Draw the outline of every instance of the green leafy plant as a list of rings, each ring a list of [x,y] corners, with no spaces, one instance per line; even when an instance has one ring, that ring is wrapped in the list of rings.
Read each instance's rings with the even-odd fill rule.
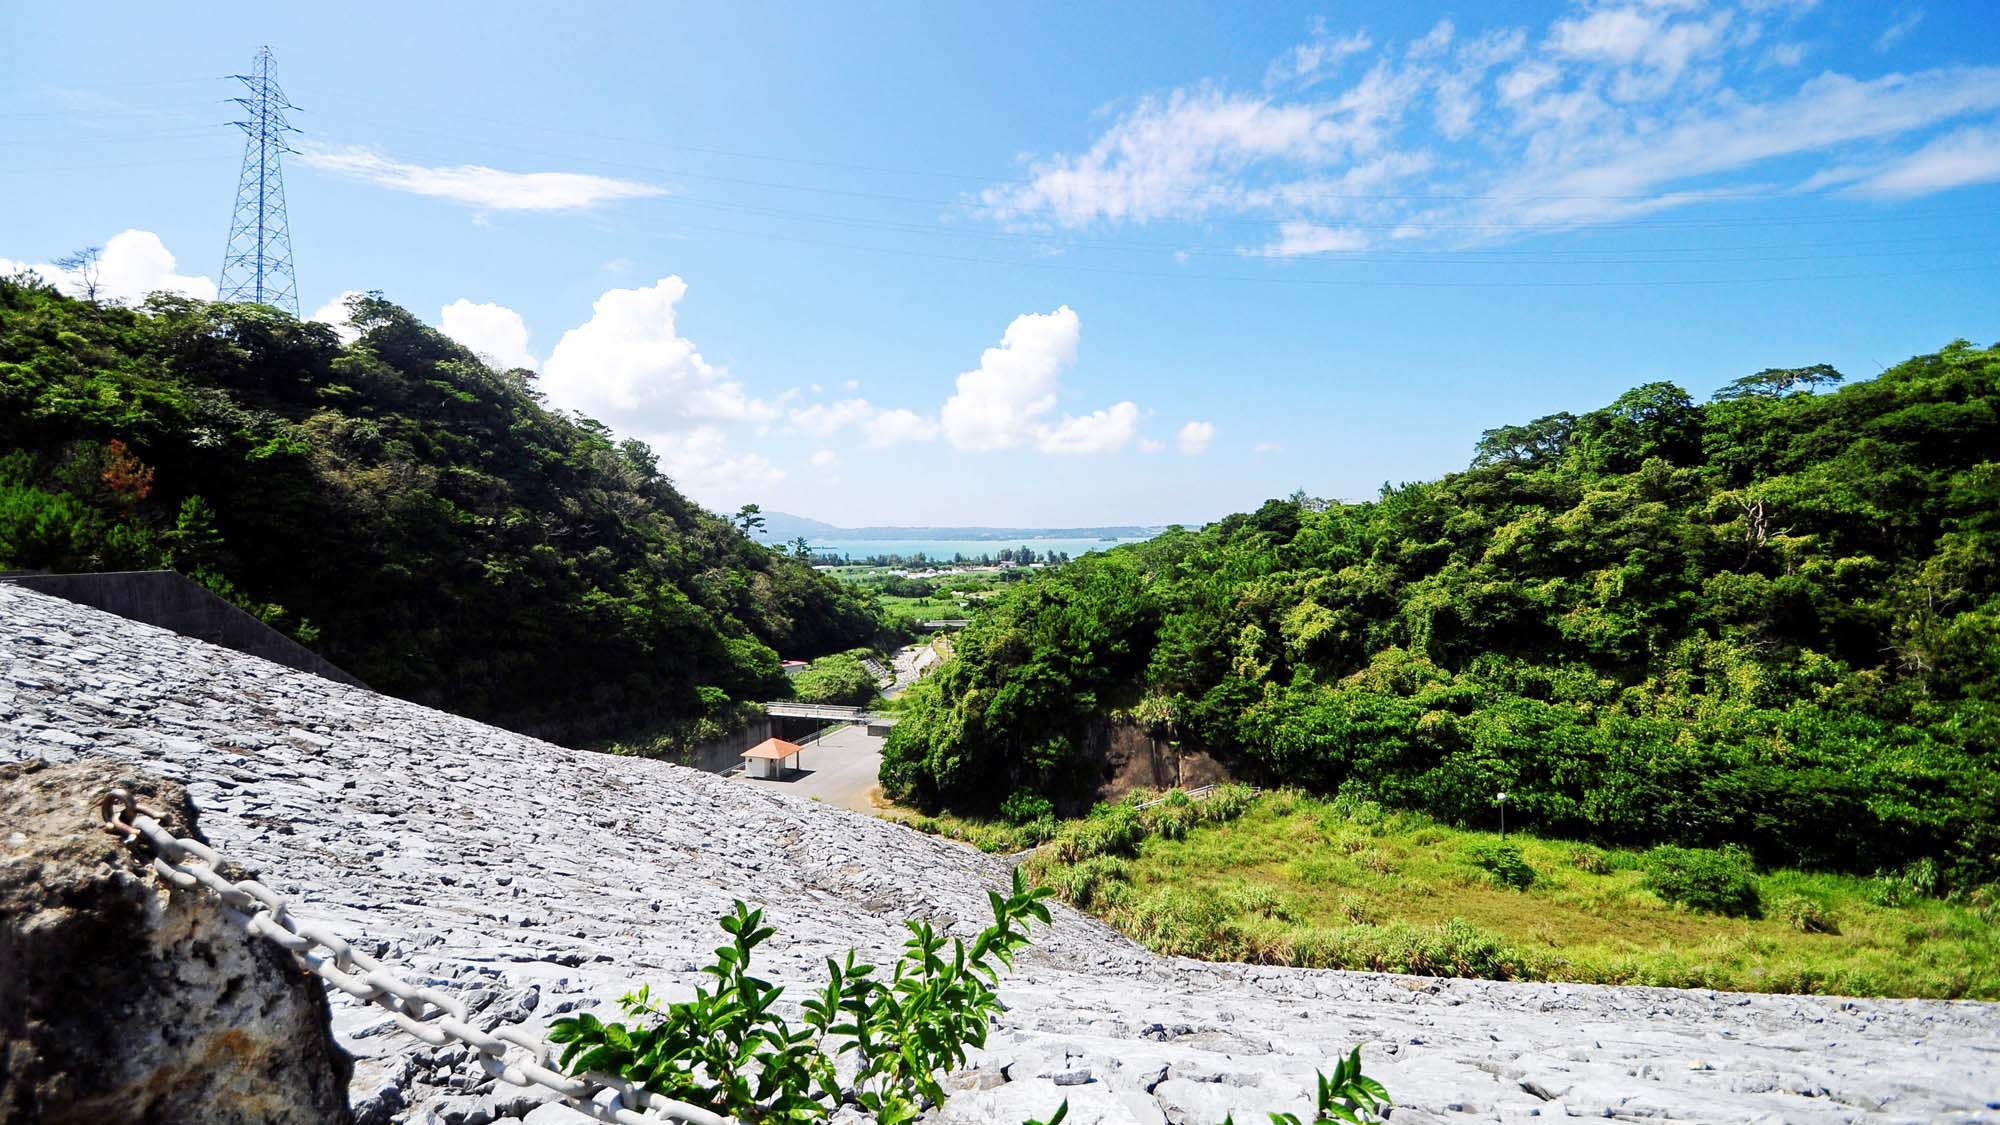
[[[620,1000],[628,1025],[582,1014],[556,1020],[548,1038],[564,1047],[558,1063],[568,1072],[614,1074],[656,1093],[749,1121],[819,1121],[850,1100],[886,1125],[911,1121],[924,1103],[944,1100],[937,1074],[964,1065],[967,1050],[984,1045],[990,1018],[998,1009],[998,974],[1029,941],[1029,926],[1050,921],[1045,888],[1031,887],[1018,869],[1009,894],[989,893],[994,921],[970,943],[941,936],[928,922],[911,920],[903,954],[885,980],[850,951],[843,961],[827,959],[828,981],[801,1005],[801,1023],[796,1028],[775,1009],[784,990],[751,974],[754,949],[774,934],[759,911],[738,902],[719,924],[731,939],[702,972],[713,979],[690,1000],[659,1006],[645,986]],[[843,1079],[835,1059],[852,1054],[852,1078]]]
[[[1046,797],[1030,789],[1018,789],[1002,802],[1000,809],[1001,816],[1010,824],[1020,826],[1054,816],[1053,803]]]
[[[1512,844],[1498,843],[1490,845],[1476,845],[1467,849],[1465,856],[1466,861],[1485,872],[1496,884],[1524,891],[1535,883],[1536,873],[1523,857],[1518,847]]]
[[[1646,853],[1644,886],[1668,902],[1700,912],[1761,918],[1761,901],[1748,853],[1736,848],[1708,849],[1661,846]]]
[[[1355,1125],[1384,1120],[1384,1112],[1393,1102],[1381,1083],[1363,1074],[1360,1058],[1360,1050],[1357,1046],[1349,1056],[1336,1062],[1332,1076],[1317,1072],[1315,1110],[1312,1118],[1304,1119],[1290,1112],[1275,1112],[1268,1114],[1272,1125],[1316,1125],[1327,1122],[1343,1122]],[[1025,1125],[1060,1125],[1066,1118],[1069,1104],[1066,1099],[1047,1121],[1031,1120]],[[1222,1125],[1234,1125],[1232,1115],[1225,1118]]]

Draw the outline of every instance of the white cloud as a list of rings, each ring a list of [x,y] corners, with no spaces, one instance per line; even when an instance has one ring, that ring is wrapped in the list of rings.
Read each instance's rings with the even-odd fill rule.
[[[1365,233],[1350,228],[1339,229],[1303,221],[1287,221],[1280,224],[1278,240],[1262,247],[1242,250],[1245,255],[1268,257],[1293,257],[1366,250],[1370,241]]]
[[[1266,84],[1272,86],[1289,83],[1308,86],[1331,77],[1350,56],[1367,51],[1373,46],[1373,40],[1365,32],[1359,31],[1341,35],[1328,34],[1322,22],[1316,22],[1311,40],[1291,49],[1270,64],[1266,74]]]
[[[1159,453],[1165,449],[1164,443],[1150,438],[1141,438],[1136,445],[1138,452],[1145,454]]]
[[[844,381],[843,385],[843,389],[850,391],[858,390],[861,385],[860,379],[855,378],[851,378]]]
[[[597,416],[628,432],[659,431],[685,420],[767,421],[777,416],[775,408],[748,395],[741,384],[708,362],[692,341],[679,334],[675,307],[688,291],[685,281],[672,275],[645,289],[610,289],[593,304],[591,320],[561,336],[542,368],[541,388],[555,404]]]
[[[487,211],[559,212],[588,210],[610,201],[666,195],[667,190],[655,185],[588,174],[561,172],[510,172],[479,165],[426,166],[397,160],[366,146],[308,147],[299,157],[308,166],[346,178],[397,191],[453,201]]]
[[[789,411],[789,417],[795,426],[811,434],[830,435],[845,427],[865,423],[877,413],[868,400],[856,398],[833,403],[817,403]]]
[[[940,418],[945,437],[957,448],[972,450],[1004,450],[1032,439],[1040,417],[1056,407],[1059,375],[1075,362],[1080,330],[1080,317],[1065,304],[1049,314],[1023,314],[1009,324],[999,345],[984,350],[978,368],[958,375],[955,393],[943,405]]]
[[[102,243],[97,266],[97,296],[100,301],[137,303],[156,292],[175,293],[202,300],[213,300],[217,294],[216,282],[204,276],[176,274],[177,260],[155,232],[129,228]],[[51,263],[29,263],[0,258],[0,276],[31,272],[70,296],[81,296],[86,288],[79,278]]]
[[[829,468],[838,466],[841,458],[831,449],[820,449],[811,455],[809,459],[810,464],[819,468]]]
[[[1853,186],[1854,192],[1884,196],[1909,196],[2000,180],[2000,126],[1963,129],[1942,137],[1905,158],[1874,172]]]
[[[536,367],[539,363],[529,348],[529,329],[518,312],[494,303],[477,304],[462,298],[441,309],[439,330],[501,370]]]
[[[1176,436],[1176,446],[1179,453],[1190,456],[1202,454],[1211,446],[1215,433],[1215,426],[1209,421],[1190,421],[1180,428]]]
[[[1265,455],[1278,452],[1283,448],[1277,443],[1266,441],[1260,441],[1253,446],[1253,453],[1260,455]]]
[[[1054,454],[1093,454],[1113,451],[1129,444],[1137,432],[1140,420],[1140,410],[1132,401],[1123,401],[1080,417],[1066,416],[1057,424],[1038,428],[1036,435],[1036,447],[1042,452]]]
[[[351,324],[349,304],[351,300],[362,295],[358,291],[346,290],[330,299],[306,317],[308,321],[324,323],[333,327],[338,337],[345,343],[351,343],[359,338],[360,331]]]
[[[786,475],[760,453],[733,451],[725,433],[717,427],[704,425],[687,432],[658,434],[648,438],[648,443],[660,459],[662,467],[677,485],[704,502],[726,501],[732,503],[747,499],[755,489],[777,483]]]
[[[940,409],[938,427],[955,448],[985,452],[1027,445],[1050,454],[1083,454],[1107,452],[1124,447],[1136,437],[1142,412],[1129,400],[1079,416],[1065,414],[1051,421],[1060,397],[1060,375],[1076,362],[1081,318],[1066,304],[1047,314],[1023,314],[1010,323],[998,345],[984,350],[978,368],[956,376],[955,391]]]
[[[1628,219],[1693,204],[1780,194],[1811,171],[1777,163],[1886,166],[2000,109],[2000,66],[1952,66],[1874,76],[1835,72],[1789,77],[1807,58],[1805,45],[1838,31],[1805,25],[1813,0],[1591,0],[1574,4],[1539,28],[1498,27],[1472,33],[1443,21],[1409,43],[1378,43],[1363,33],[1330,35],[1322,29],[1272,62],[1265,88],[1247,91],[1200,79],[1116,105],[1092,141],[1074,151],[1029,157],[1020,181],[992,185],[966,200],[978,214],[1008,226],[1047,233],[1166,222],[1269,221],[1272,235],[1247,241],[1247,254],[1278,258],[1359,250],[1386,237],[1458,245]],[[1967,180],[1912,174],[1910,192]],[[1921,11],[1905,8],[1890,38],[1906,33]],[[1362,50],[1373,56],[1363,70],[1353,64]]]
[[[921,442],[933,440],[939,432],[939,424],[910,410],[899,408],[880,412],[870,419],[864,426],[869,446],[879,448],[905,441]]]
[[[1910,34],[1924,20],[1925,12],[1921,7],[1904,7],[1896,11],[1891,22],[1878,36],[1874,42],[1874,49],[1878,52],[1886,52]]]
[[[1625,101],[1671,85],[1691,63],[1717,51],[1733,16],[1728,10],[1715,13],[1706,20],[1675,19],[1675,14],[1658,7],[1626,6],[1595,9],[1585,16],[1557,20],[1551,29],[1547,45],[1559,55],[1630,68],[1643,68],[1653,73],[1644,75],[1628,70],[1618,75],[1615,84]]]

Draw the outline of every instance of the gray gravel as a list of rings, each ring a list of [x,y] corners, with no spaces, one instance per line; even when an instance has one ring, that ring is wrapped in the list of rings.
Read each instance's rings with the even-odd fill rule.
[[[855,945],[873,959],[894,956],[904,917],[925,916],[970,933],[986,915],[985,891],[1005,878],[1004,862],[872,819],[667,764],[576,752],[299,672],[0,584],[0,758],[120,756],[189,786],[209,836],[299,903],[298,913],[360,940],[407,975],[457,989],[487,1021],[541,1024],[577,1006],[605,1008],[637,982],[683,996],[718,936],[712,921],[738,897],[764,907],[779,932],[762,964],[775,981],[810,983],[827,955]],[[1011,1010],[934,1120],[1018,1122],[1070,1100],[1070,1122],[1206,1122],[1304,1106],[1314,1070],[1353,1044],[1400,1102],[1394,1122],[1514,1120],[1570,1115],[1650,1121],[2000,1121],[2000,1006],[1973,1003],[1766,996],[1696,991],[1459,981],[1208,964],[1153,956],[1088,917],[1063,910],[1002,993]],[[335,1032],[358,1059],[352,1094],[364,1121],[582,1120],[571,1112],[490,1082],[457,1051],[417,1045],[378,1013],[334,996]]]

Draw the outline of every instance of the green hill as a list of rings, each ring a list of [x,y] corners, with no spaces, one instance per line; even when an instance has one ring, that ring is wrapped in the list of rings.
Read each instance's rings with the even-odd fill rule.
[[[732,723],[739,703],[785,690],[777,655],[808,657],[871,642],[880,625],[864,597],[754,543],[680,495],[641,442],[619,441],[599,422],[545,407],[529,371],[493,372],[465,349],[377,296],[356,303],[357,342],[344,346],[331,329],[259,307],[156,297],[139,310],[90,306],[20,277],[0,282],[0,569],[98,570],[172,566],[194,575],[383,691],[538,734],[589,741],[673,728],[689,734]]]
[[[1560,414],[1487,432],[1469,470],[1353,505],[1281,499],[1209,526],[1086,557],[1006,592],[962,634],[956,659],[916,689],[885,750],[884,785],[915,803],[980,813],[1021,787],[1085,804],[1099,768],[1081,750],[1095,724],[1121,718],[1183,745],[1223,754],[1246,776],[1423,811],[1451,823],[1491,826],[1503,790],[1513,827],[1613,843],[1743,844],[1769,862],[1863,871],[1923,860],[1960,885],[2000,873],[2000,353],[1960,343],[1833,392],[1830,368],[1768,371],[1737,382],[1703,405],[1672,384],[1651,383],[1583,416]]]

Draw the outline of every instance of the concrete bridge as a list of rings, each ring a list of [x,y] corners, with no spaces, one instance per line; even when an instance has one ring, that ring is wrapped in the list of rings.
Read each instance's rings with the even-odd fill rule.
[[[873,728],[886,728],[896,724],[899,717],[888,713],[872,711],[858,707],[785,701],[774,701],[764,704],[767,715],[775,717],[812,719],[860,724]]]

